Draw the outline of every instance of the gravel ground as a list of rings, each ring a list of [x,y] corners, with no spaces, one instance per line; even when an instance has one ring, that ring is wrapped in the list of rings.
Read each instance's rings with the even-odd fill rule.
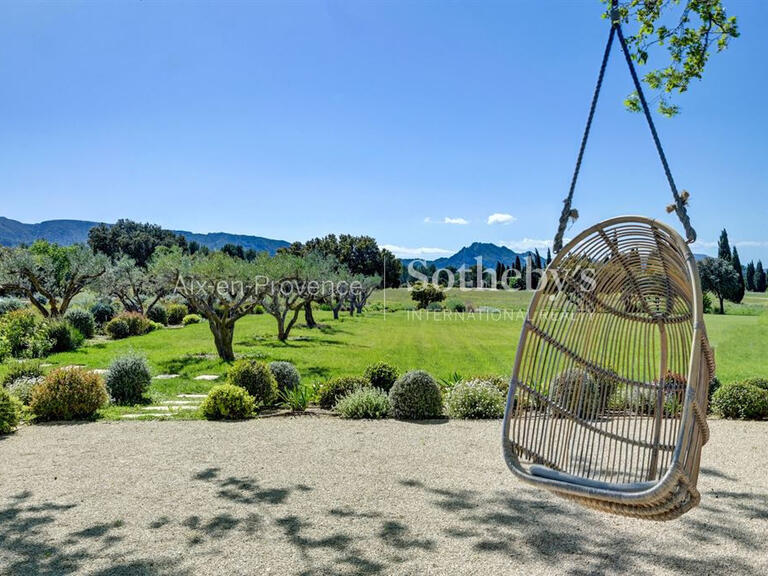
[[[393,422],[353,422],[317,417],[267,419],[239,423],[179,422],[114,422],[26,427],[0,441],[0,574],[9,576],[43,574],[156,575],[255,574],[507,574],[568,573],[768,574],[768,423],[712,422],[712,441],[705,448],[701,481],[702,505],[678,521],[667,523],[644,522],[599,514],[518,484],[506,469],[499,452],[499,422],[459,422],[420,424]]]

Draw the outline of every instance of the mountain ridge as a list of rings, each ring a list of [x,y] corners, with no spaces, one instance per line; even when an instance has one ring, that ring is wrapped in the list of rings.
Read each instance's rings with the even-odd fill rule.
[[[87,242],[90,229],[101,224],[100,222],[67,219],[42,221],[34,224],[28,224],[0,216],[0,245],[13,246],[21,244],[29,244],[38,239],[42,239],[64,245],[68,245]],[[232,234],[224,232],[198,233],[180,230],[171,230],[175,233],[184,236],[188,242],[194,241],[213,250],[217,250],[229,243],[242,245],[246,249],[253,249],[257,251],[266,251],[273,255],[278,248],[290,246],[289,242],[260,236],[240,234]]]

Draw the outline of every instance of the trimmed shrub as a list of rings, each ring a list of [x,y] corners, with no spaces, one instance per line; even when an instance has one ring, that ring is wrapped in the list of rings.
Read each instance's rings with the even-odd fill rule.
[[[111,320],[115,317],[116,313],[115,307],[109,301],[98,301],[91,307],[90,311],[95,321],[99,325],[103,325]]]
[[[134,312],[120,314],[120,317],[125,318],[128,323],[130,335],[133,336],[143,335],[152,331],[154,328],[151,321],[141,314]]]
[[[133,312],[124,312],[111,320],[106,324],[105,329],[108,335],[113,339],[120,339],[132,336],[136,336],[145,334],[155,329],[153,322],[140,314]]]
[[[474,380],[479,380],[487,382],[491,384],[499,390],[503,395],[506,398],[509,388],[510,383],[510,379],[508,376],[494,375],[483,375],[475,377]]]
[[[116,317],[106,323],[105,330],[109,336],[109,337],[116,340],[126,338],[130,336],[130,326],[126,318],[120,317]]]
[[[265,308],[261,305],[255,305],[253,309],[252,313],[256,315],[260,315],[265,314]]]
[[[86,338],[93,338],[95,331],[95,321],[93,316],[89,311],[81,309],[71,309],[66,312],[64,319],[75,328]]]
[[[441,303],[439,302],[430,302],[426,307],[427,312],[428,311],[442,311],[443,307]]]
[[[550,383],[549,392],[550,400],[565,410],[582,418],[595,418],[602,415],[607,407],[613,392],[614,385],[610,382],[604,382],[595,378],[586,371],[578,368],[574,368],[565,371],[554,378]],[[552,416],[557,417],[563,415],[553,409]]]
[[[26,308],[27,302],[15,297],[2,297],[0,300],[0,315],[3,315],[9,312],[20,310]]]
[[[254,398],[243,388],[239,386],[230,384],[221,384],[213,387],[202,403],[201,407],[204,418],[212,420],[239,420],[249,418],[253,413],[255,406]]]
[[[488,419],[501,418],[504,412],[505,404],[505,396],[493,383],[477,379],[457,384],[446,397],[446,412],[451,418],[466,419]]]
[[[31,394],[34,387],[42,382],[44,378],[41,376],[24,376],[17,378],[7,386],[7,390],[14,396],[18,398],[24,405],[28,405],[31,399]]]
[[[105,381],[107,389],[114,402],[118,404],[137,404],[141,402],[151,383],[151,373],[147,360],[142,356],[134,353],[130,353],[125,355],[114,358],[111,363],[105,376]]]
[[[84,335],[66,320],[48,320],[46,324],[47,334],[52,343],[51,352],[64,352],[74,350],[81,346],[85,339]]]
[[[768,380],[758,377],[754,377],[743,380],[742,383],[754,386],[763,390],[768,391]]]
[[[17,398],[13,396],[5,389],[0,386],[0,434],[9,434],[18,425],[22,409],[21,403]]]
[[[703,293],[702,303],[703,313],[707,314],[712,313],[713,307],[712,298],[708,292]]]
[[[390,390],[400,375],[398,369],[391,365],[384,362],[377,362],[368,366],[365,371],[365,377],[373,387],[378,388],[386,392]]]
[[[380,389],[369,387],[365,387],[350,392],[341,397],[336,404],[334,410],[340,414],[343,418],[358,419],[379,419],[388,417],[390,409],[390,402],[387,393]]]
[[[466,306],[462,300],[456,299],[448,299],[445,304],[445,308],[450,311],[455,312],[466,312]]]
[[[0,380],[0,385],[4,386],[8,386],[18,379],[27,377],[36,378],[42,376],[43,372],[39,362],[32,360],[24,360],[18,362],[14,361],[7,364],[7,370]]]
[[[274,361],[269,364],[269,367],[277,383],[279,393],[280,392],[286,392],[294,389],[298,387],[300,382],[300,375],[297,369],[291,362],[283,361]]]
[[[182,324],[186,326],[199,323],[202,321],[202,317],[197,314],[189,314],[183,317]]]
[[[41,383],[34,387],[31,392],[30,407],[35,416],[42,420],[70,420],[87,419],[93,417],[97,410],[106,404],[109,399],[103,379],[98,375],[80,368],[60,368],[47,374]]]
[[[227,375],[228,383],[245,389],[253,398],[259,404],[265,406],[271,405],[277,399],[277,383],[271,371],[266,363],[248,358],[237,360],[230,368]]]
[[[318,402],[321,408],[329,410],[333,408],[341,397],[360,388],[368,387],[370,383],[366,380],[358,377],[336,377],[322,384],[318,391]]]
[[[47,355],[50,351],[53,343],[49,339],[45,324],[36,313],[30,310],[25,309],[12,311],[0,317],[0,359],[8,355],[18,358],[38,358]]]
[[[167,308],[167,317],[168,325],[181,325],[185,316],[189,315],[189,310],[187,306],[183,304],[176,303],[174,304],[170,304]]]
[[[415,420],[436,418],[442,416],[442,396],[437,382],[426,371],[410,371],[397,380],[390,391],[391,414],[398,419]]]
[[[146,314],[147,318],[152,321],[164,325],[168,325],[168,314],[167,309],[163,305],[158,303],[148,310]]]
[[[733,382],[721,386],[713,395],[712,404],[713,411],[724,418],[733,419],[758,420],[768,416],[768,392],[748,383],[738,382]]]

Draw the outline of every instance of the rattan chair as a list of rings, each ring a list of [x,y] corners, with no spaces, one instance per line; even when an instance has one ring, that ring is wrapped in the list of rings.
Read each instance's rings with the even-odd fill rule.
[[[503,454],[510,469],[519,479],[596,509],[629,516],[663,520],[677,517],[698,504],[700,497],[696,488],[701,450],[708,438],[706,418],[709,383],[714,374],[714,362],[702,318],[702,294],[694,257],[684,240],[667,225],[644,217],[628,216],[608,220],[583,231],[561,251],[552,262],[530,304],[517,351],[503,426]]]

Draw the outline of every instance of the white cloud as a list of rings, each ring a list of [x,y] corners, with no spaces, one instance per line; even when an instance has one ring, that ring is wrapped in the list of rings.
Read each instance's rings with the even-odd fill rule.
[[[705,249],[712,248],[717,246],[717,242],[697,240],[691,244],[691,249]]]
[[[508,224],[518,220],[510,214],[502,213],[495,213],[488,216],[487,223],[490,225],[499,223],[504,224]]]
[[[462,218],[455,218],[445,217],[443,223],[448,224],[465,225],[469,223],[466,219]]]
[[[439,248],[427,247],[418,247],[414,248],[391,245],[382,245],[381,247],[393,252],[396,256],[406,258],[411,258],[452,255],[454,251]]]
[[[768,242],[764,241],[758,241],[747,240],[743,241],[737,241],[732,243],[733,246],[740,247],[761,247],[768,246]]]
[[[502,242],[502,245],[516,252],[524,252],[530,250],[551,248],[553,243],[552,239],[548,240],[540,239],[522,238],[524,239],[505,242]],[[570,240],[570,238],[564,238],[562,243],[567,244]]]
[[[428,216],[424,218],[424,223],[432,223],[432,219]]]

